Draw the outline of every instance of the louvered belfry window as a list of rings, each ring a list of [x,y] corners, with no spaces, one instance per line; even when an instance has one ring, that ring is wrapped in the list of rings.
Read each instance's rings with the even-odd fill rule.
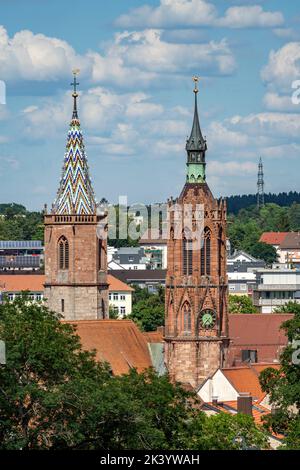
[[[70,269],[69,268],[69,245],[68,241],[66,237],[62,236],[59,240],[58,245],[58,259],[59,269],[64,270]]]

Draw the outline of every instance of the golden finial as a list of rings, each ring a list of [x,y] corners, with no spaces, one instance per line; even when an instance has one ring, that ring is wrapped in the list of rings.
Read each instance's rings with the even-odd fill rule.
[[[195,85],[194,84],[194,89],[193,91],[196,95],[198,92],[198,85],[199,77],[197,76],[193,76],[193,80]]]

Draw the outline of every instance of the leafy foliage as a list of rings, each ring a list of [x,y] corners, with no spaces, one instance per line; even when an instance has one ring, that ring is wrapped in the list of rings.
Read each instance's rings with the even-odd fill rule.
[[[272,368],[268,368],[263,371],[260,376],[260,381],[262,389],[269,394],[271,403],[275,409],[275,413],[270,414],[267,418],[265,424],[266,428],[271,428],[275,432],[284,434],[285,438],[283,444],[283,448],[288,449],[300,449],[300,416],[299,412],[300,408],[300,353],[299,349],[300,343],[300,310],[298,308],[293,319],[284,322],[282,326],[286,333],[289,341],[281,356],[280,360],[281,366],[279,370]]]
[[[251,299],[249,296],[245,295],[234,295],[230,294],[229,296],[229,300],[228,305],[229,313],[234,314],[239,314],[243,313],[244,314],[257,313],[257,310],[253,304]]]
[[[43,240],[44,236],[43,215],[41,212],[28,212],[24,206],[17,204],[0,204],[0,240]]]
[[[13,302],[0,305],[0,336],[6,342],[7,364],[0,368],[0,449],[97,449],[113,450],[136,449],[237,449],[252,446],[265,449],[267,443],[262,432],[257,429],[250,417],[221,415],[210,418],[199,412],[195,404],[200,405],[196,395],[170,383],[167,376],[159,377],[151,368],[140,375],[134,369],[127,375],[113,377],[108,365],[96,363],[94,353],[81,351],[79,338],[71,325],[60,322],[59,317],[40,303],[29,303],[27,297],[23,296]]]
[[[229,214],[228,221],[228,235],[232,245],[232,249],[237,250],[244,250],[256,258],[265,260],[269,264],[276,262],[277,257],[275,248],[267,244],[259,242],[261,234],[266,231],[289,231],[296,226],[296,220],[292,222],[293,218],[293,214],[291,208],[281,207],[273,203],[269,203],[259,209],[255,206],[251,206],[246,209],[241,209],[237,215]]]
[[[193,423],[191,431],[191,436],[190,449],[197,450],[233,450],[266,449],[269,447],[265,433],[256,427],[253,418],[244,414],[230,415],[225,413],[221,413],[216,415],[208,416],[200,413]]]
[[[227,197],[227,205],[229,213],[237,214],[241,209],[246,208],[250,206],[256,206],[257,198],[256,194],[250,194],[248,195],[238,195]],[[272,193],[265,194],[265,203],[273,203],[279,206],[290,206],[294,203],[300,204],[300,192],[291,191],[288,193],[284,192],[276,194]]]
[[[290,301],[285,304],[281,306],[276,308],[274,311],[274,313],[284,313],[299,314],[300,316],[300,304],[295,301]]]
[[[156,293],[151,293],[146,289],[135,287],[135,291],[133,297],[133,304],[132,313],[127,317],[134,321],[139,327],[143,331],[154,331],[160,326],[164,326],[164,317],[165,301],[164,290],[161,286]]]

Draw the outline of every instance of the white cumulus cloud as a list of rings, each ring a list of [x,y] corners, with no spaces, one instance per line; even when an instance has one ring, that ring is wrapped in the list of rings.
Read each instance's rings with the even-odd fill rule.
[[[292,94],[292,82],[300,78],[300,42],[289,42],[276,51],[272,50],[269,55],[269,59],[267,65],[262,70],[261,75],[264,82],[273,90],[278,89],[286,92],[290,91]]]
[[[160,4],[157,8],[146,5],[132,10],[128,13],[120,16],[116,21],[116,25],[127,28],[142,28],[146,27],[153,28],[167,28],[179,26],[189,27],[204,26],[210,26],[234,28],[273,27],[281,26],[284,22],[284,18],[281,12],[277,11],[265,11],[260,5],[232,6],[226,10],[224,17],[219,16],[218,12],[214,4],[204,0],[160,0]]]

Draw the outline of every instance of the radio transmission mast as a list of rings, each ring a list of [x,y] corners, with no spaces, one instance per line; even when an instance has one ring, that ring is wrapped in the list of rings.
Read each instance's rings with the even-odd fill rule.
[[[258,171],[257,190],[257,205],[258,209],[263,206],[264,206],[265,201],[264,200],[264,180],[263,165],[261,156],[259,162],[258,167]]]

